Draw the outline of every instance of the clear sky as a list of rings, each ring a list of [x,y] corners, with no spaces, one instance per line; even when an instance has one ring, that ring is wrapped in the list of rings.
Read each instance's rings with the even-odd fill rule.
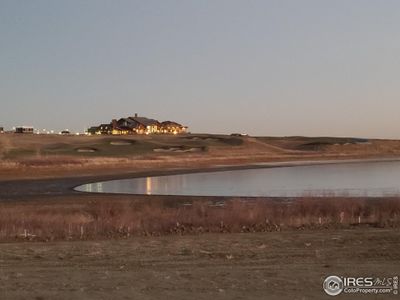
[[[245,132],[256,135],[308,135],[351,136],[400,138],[400,1],[336,0],[255,1],[251,0],[158,0],[129,1],[89,0],[0,0],[0,126],[32,125],[38,128],[82,130],[87,126],[136,113],[161,120],[171,119],[189,126],[192,132],[211,132],[220,133]]]

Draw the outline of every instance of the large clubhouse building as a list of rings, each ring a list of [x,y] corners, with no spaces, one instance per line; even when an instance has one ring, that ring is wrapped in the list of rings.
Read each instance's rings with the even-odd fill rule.
[[[136,113],[134,117],[121,118],[120,120],[114,119],[110,123],[97,126],[90,127],[86,132],[90,135],[98,134],[109,135],[144,134],[177,134],[186,133],[187,127],[180,124],[172,121],[168,121],[160,122],[157,120],[144,117],[140,117]]]

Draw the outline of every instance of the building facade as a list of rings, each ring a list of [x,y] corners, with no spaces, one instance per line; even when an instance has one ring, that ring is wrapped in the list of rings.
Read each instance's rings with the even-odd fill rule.
[[[186,132],[187,127],[175,122],[170,121],[160,122],[157,120],[139,116],[136,114],[131,117],[117,119],[113,119],[110,124],[102,124],[98,126],[90,127],[87,131],[88,135],[97,134],[104,134],[108,135],[111,134],[115,135],[136,134],[178,134]]]
[[[28,134],[33,134],[34,132],[34,128],[30,126],[20,126],[15,128],[15,133]]]

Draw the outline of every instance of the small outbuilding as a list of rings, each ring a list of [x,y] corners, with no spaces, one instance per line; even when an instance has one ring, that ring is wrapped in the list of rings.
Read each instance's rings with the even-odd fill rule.
[[[87,134],[90,135],[100,134],[99,127],[100,126],[93,126],[87,129]]]
[[[33,134],[34,132],[34,128],[30,126],[20,126],[15,128],[15,133],[28,134]]]

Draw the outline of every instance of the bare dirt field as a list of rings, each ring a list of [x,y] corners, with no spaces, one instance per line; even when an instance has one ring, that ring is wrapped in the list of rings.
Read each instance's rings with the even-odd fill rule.
[[[351,276],[377,276],[384,277],[398,275],[400,268],[400,234],[399,230],[370,229],[306,231],[230,234],[212,234],[183,236],[137,237],[125,240],[105,240],[47,243],[22,243],[0,244],[0,299],[186,299],[333,299],[324,293],[322,286],[323,281],[328,275]],[[342,295],[337,299],[398,299],[392,295]]]

